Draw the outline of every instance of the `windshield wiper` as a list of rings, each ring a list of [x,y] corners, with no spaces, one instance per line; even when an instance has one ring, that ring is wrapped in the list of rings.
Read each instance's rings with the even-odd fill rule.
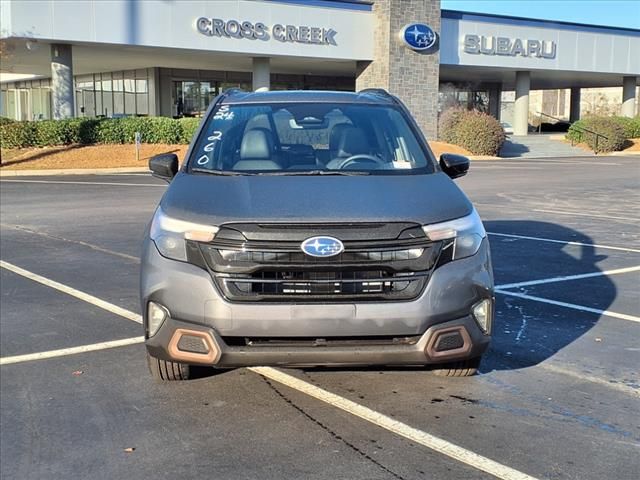
[[[252,175],[256,175],[255,173],[235,171],[220,170],[212,169],[198,168],[196,167],[191,169],[192,172],[203,173],[214,175],[227,176],[235,176]]]
[[[260,175],[288,176],[304,175],[305,176],[322,175],[327,175],[350,176],[356,176],[369,175],[370,173],[365,171],[333,170],[310,170],[306,171],[284,171],[262,172],[257,174]]]

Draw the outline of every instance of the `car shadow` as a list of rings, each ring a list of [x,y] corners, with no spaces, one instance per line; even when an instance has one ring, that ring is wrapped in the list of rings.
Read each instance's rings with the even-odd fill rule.
[[[505,141],[500,150],[499,156],[503,158],[515,158],[520,157],[524,154],[530,151],[529,147],[511,139],[509,136]]]
[[[534,285],[516,285],[520,283],[552,278],[602,272],[600,264],[607,259],[607,255],[597,254],[593,246],[593,240],[586,234],[565,226],[547,222],[510,220],[485,221],[485,229],[490,232],[566,241],[574,244],[522,239],[497,235],[489,235],[490,239],[496,287],[496,314],[494,323],[492,344],[483,361],[481,371],[525,368],[536,365],[550,358],[585,334],[601,318],[598,314],[516,297],[508,294],[515,293],[606,310],[615,300],[617,293],[616,285],[605,275],[576,280],[545,283]]]

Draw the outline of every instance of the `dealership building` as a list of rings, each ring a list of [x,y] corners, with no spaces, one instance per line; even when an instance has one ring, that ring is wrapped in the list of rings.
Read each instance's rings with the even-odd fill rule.
[[[638,115],[638,85],[640,81],[640,30],[442,10],[439,0],[156,0],[0,0],[1,90],[1,115],[24,120],[53,118],[139,115],[200,116],[215,95],[226,88],[359,90],[373,87],[384,88],[405,101],[428,136],[436,137],[438,113],[450,105],[461,104],[484,110],[512,126],[514,134],[525,135],[529,128],[530,90],[569,89],[569,120],[581,117],[581,88],[620,87],[620,114],[630,116]]]

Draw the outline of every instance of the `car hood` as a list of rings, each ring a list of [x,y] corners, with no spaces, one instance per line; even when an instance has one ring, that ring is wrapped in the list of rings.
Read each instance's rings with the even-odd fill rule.
[[[473,207],[467,198],[448,176],[443,173],[420,175],[320,176],[272,176],[266,175],[244,176],[221,176],[179,173],[172,181],[161,202],[161,207],[166,214],[172,217],[197,223],[217,225],[239,222],[282,223],[315,223],[392,222],[405,221],[427,224],[439,222],[461,217],[471,213]]]

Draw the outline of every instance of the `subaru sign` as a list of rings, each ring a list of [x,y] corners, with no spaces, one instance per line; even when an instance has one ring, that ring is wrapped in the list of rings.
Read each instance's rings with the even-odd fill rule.
[[[312,237],[304,241],[301,245],[302,251],[306,254],[313,257],[329,257],[337,255],[344,251],[344,247],[342,242],[336,238],[325,236],[318,236],[316,237]]]
[[[436,44],[437,38],[437,34],[428,25],[420,23],[413,23],[405,26],[401,31],[401,38],[408,47],[416,51],[423,51],[431,48]]]

